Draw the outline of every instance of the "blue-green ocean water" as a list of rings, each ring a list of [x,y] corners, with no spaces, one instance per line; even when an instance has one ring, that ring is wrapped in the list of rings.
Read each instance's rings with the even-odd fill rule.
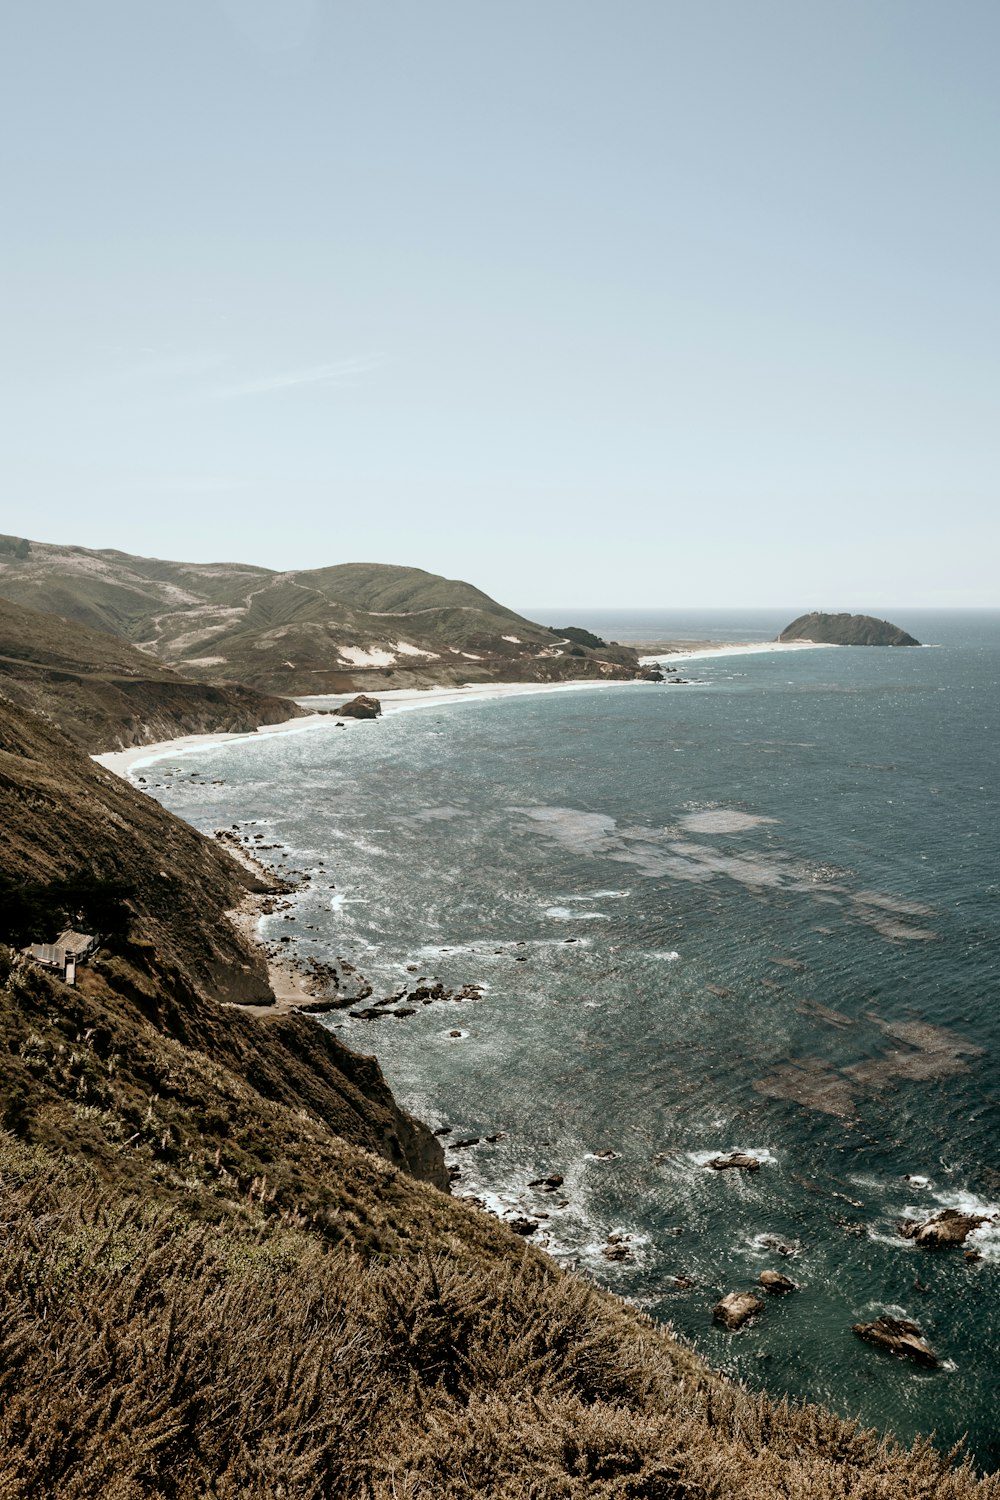
[[[361,1021],[340,1010],[325,1019],[350,1046],[377,1054],[399,1099],[454,1139],[501,1134],[450,1157],[463,1171],[456,1189],[481,1196],[498,1211],[538,1217],[537,1243],[671,1323],[719,1366],[769,1391],[816,1399],[905,1437],[934,1430],[943,1445],[965,1434],[984,1467],[1000,1465],[1000,1222],[970,1239],[982,1258],[918,1250],[895,1232],[900,1217],[954,1205],[1000,1213],[997,768],[1000,616],[945,614],[901,621],[936,650],[815,650],[698,662],[692,686],[621,685],[408,712],[374,723],[218,744],[133,769],[167,805],[205,831],[237,823],[272,846],[262,857],[313,875],[288,914],[266,919],[269,936],[291,935],[298,955],[353,959],[382,996],[423,975],[484,986],[481,1000],[427,1004],[406,1020]],[[760,616],[722,620],[595,615],[578,621],[620,638],[668,635],[768,638],[784,621]],[[853,1336],[850,1325],[885,1311],[917,1320],[944,1364],[927,1371],[882,1355]],[[720,1293],[748,1286],[770,1265],[801,1286],[736,1336],[713,1325],[711,1309]],[[756,1175],[707,1170],[706,1158],[736,1148],[764,1159]],[[627,1236],[628,1258],[612,1262],[602,1253],[611,1235]],[[526,1186],[549,1173],[565,1178],[555,1194]],[[784,1258],[761,1238],[776,1237],[796,1251]]]

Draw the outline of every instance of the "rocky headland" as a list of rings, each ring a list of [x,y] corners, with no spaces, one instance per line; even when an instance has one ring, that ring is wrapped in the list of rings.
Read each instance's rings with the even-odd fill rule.
[[[788,625],[777,638],[778,642],[808,641],[820,644],[851,646],[916,646],[920,644],[913,636],[887,621],[863,614],[812,612],[799,617]]]

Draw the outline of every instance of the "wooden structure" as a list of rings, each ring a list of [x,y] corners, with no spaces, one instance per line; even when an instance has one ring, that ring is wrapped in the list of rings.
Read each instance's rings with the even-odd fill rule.
[[[84,961],[95,952],[99,945],[99,938],[67,929],[60,933],[53,944],[31,944],[22,951],[43,967],[60,973],[66,983],[71,985],[75,983],[77,964]]]

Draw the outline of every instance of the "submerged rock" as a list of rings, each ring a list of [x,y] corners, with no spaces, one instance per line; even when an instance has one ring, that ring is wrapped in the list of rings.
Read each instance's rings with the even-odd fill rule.
[[[990,1221],[989,1215],[963,1213],[954,1209],[946,1209],[923,1221],[905,1219],[898,1224],[898,1232],[902,1237],[914,1240],[917,1245],[923,1248],[946,1248],[963,1244],[970,1233],[981,1225]]]
[[[756,1237],[756,1243],[762,1247],[770,1249],[783,1256],[790,1257],[797,1256],[801,1250],[801,1243],[797,1240],[787,1242],[777,1236],[769,1234],[762,1234]]]
[[[720,1155],[707,1162],[706,1166],[712,1170],[719,1171],[730,1169],[738,1169],[750,1172],[756,1172],[762,1165],[760,1160],[745,1153],[737,1152],[732,1152],[727,1155]]]
[[[764,1304],[760,1298],[749,1292],[731,1292],[722,1298],[713,1308],[713,1317],[731,1331],[736,1331],[755,1315],[762,1311]]]
[[[758,1281],[765,1291],[773,1295],[785,1295],[798,1289],[797,1285],[791,1279],[776,1271],[767,1268],[759,1274]]]
[[[937,1357],[926,1342],[918,1325],[909,1321],[882,1315],[873,1322],[853,1324],[853,1332],[860,1338],[898,1357],[908,1358],[928,1367],[936,1367],[938,1363]]]

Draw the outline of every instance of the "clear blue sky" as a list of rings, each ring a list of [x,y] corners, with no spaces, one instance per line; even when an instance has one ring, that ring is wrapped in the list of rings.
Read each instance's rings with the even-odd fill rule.
[[[550,602],[648,606],[797,604],[833,608],[1000,603],[1000,204],[1000,5],[959,0],[447,0],[8,0],[0,16],[0,254],[2,261],[0,531],[173,557],[248,560],[280,568],[354,560],[399,561],[470,579],[514,606]]]

